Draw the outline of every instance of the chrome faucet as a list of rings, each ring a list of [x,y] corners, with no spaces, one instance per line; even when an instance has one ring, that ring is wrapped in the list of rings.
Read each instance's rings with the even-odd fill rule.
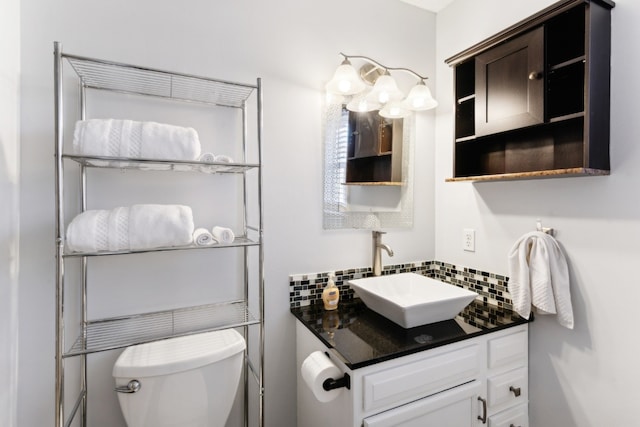
[[[392,249],[388,245],[381,242],[382,234],[385,234],[385,232],[379,231],[372,231],[373,247],[373,266],[372,268],[374,276],[380,276],[382,271],[381,254],[381,249],[383,249],[387,252],[390,257],[393,257],[394,253]]]

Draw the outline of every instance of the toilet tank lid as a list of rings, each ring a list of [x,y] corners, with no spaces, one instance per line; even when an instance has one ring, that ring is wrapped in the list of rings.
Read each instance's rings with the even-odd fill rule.
[[[215,331],[179,337],[132,346],[125,349],[118,358],[114,366],[112,374],[116,378],[139,378],[172,374],[198,368],[221,360],[243,351],[246,346],[243,336],[233,329]]]

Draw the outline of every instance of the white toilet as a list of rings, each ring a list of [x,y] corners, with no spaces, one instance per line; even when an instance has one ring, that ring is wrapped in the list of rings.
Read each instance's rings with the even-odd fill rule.
[[[233,404],[242,373],[245,342],[241,334],[231,329],[169,339],[130,347],[124,350],[115,363],[113,371],[121,409],[128,427],[224,427]]]

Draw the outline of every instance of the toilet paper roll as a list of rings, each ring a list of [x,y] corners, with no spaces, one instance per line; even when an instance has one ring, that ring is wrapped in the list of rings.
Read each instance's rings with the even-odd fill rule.
[[[338,397],[342,390],[342,388],[335,389],[327,391],[323,388],[324,381],[331,378],[338,379],[343,376],[341,372],[336,365],[332,363],[330,359],[322,351],[317,351],[310,354],[303,362],[301,368],[301,374],[303,379],[318,401],[325,403],[330,401]]]

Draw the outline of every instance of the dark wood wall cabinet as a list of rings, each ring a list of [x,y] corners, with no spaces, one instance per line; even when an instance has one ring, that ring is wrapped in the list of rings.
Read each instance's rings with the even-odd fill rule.
[[[346,185],[402,185],[403,119],[387,119],[380,116],[377,111],[363,113],[348,111],[348,136],[346,174]]]
[[[608,175],[610,171],[609,148],[610,106],[610,66],[611,24],[610,13],[615,4],[608,0],[562,0],[486,40],[446,60],[454,71],[455,113],[454,176],[446,181],[497,180],[565,176]]]

